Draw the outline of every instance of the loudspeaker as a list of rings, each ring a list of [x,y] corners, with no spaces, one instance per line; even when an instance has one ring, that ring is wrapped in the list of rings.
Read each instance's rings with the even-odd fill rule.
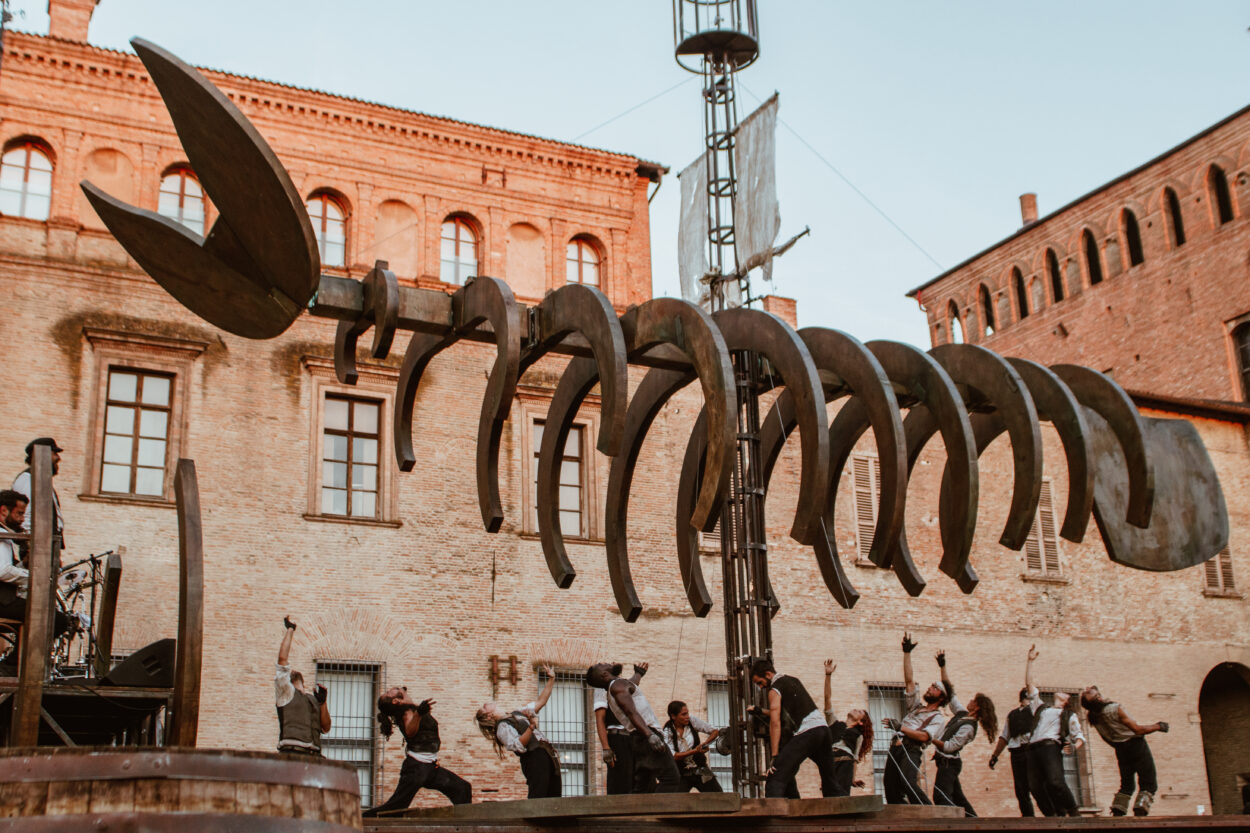
[[[100,685],[144,687],[171,687],[174,682],[177,639],[165,638],[152,643],[138,650],[113,667],[108,674],[100,679]]]

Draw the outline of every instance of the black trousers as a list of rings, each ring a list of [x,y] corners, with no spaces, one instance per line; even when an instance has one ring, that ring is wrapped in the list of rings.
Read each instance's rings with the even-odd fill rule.
[[[528,788],[527,798],[532,799],[537,798],[562,797],[562,781],[559,768],[551,753],[542,747],[530,750],[519,756],[522,772],[526,780]]]
[[[454,804],[469,804],[472,799],[472,788],[469,782],[436,763],[425,763],[417,761],[409,755],[405,755],[396,789],[390,798],[382,804],[364,811],[361,817],[374,817],[385,811],[405,809],[409,807],[417,792],[424,787],[435,790],[443,794]]]
[[[834,752],[834,772],[832,796],[837,797],[849,796],[854,778],[855,760],[845,755]]]
[[[1026,745],[1009,749],[1014,789],[1020,811],[1022,817],[1035,817],[1033,799],[1037,801],[1039,809],[1050,806],[1049,801],[1043,793],[1031,793]],[[1053,813],[1043,813],[1048,816]]]
[[[667,743],[664,743],[660,749],[653,749],[646,736],[638,732],[634,732],[629,735],[632,746],[634,778],[633,785],[633,793],[674,793],[682,791],[682,782],[674,759]],[[654,735],[662,738],[658,731],[651,729]]]
[[[1039,806],[1043,814],[1049,816],[1076,815],[1076,803],[1064,778],[1061,746],[1055,741],[1046,740],[1028,745],[1028,766],[1030,789],[1035,795],[1042,794],[1046,796],[1050,806]]]
[[[896,743],[890,747],[883,780],[886,802],[892,804],[907,804],[928,805],[932,803],[917,783],[922,759],[922,750],[918,748],[910,748],[902,743]]]
[[[724,792],[716,777],[705,781],[697,770],[695,771],[684,771],[680,772],[681,784],[680,792],[688,792],[692,790],[700,792]]]
[[[834,795],[835,773],[835,764],[829,732],[827,726],[817,726],[794,736],[780,748],[778,755],[772,762],[773,772],[766,780],[765,797],[785,797],[803,761],[810,760],[815,763],[820,773],[822,796],[829,797]]]
[[[628,733],[621,733],[608,731],[608,738],[609,748],[616,754],[616,763],[608,767],[606,777],[606,794],[611,795],[621,795],[631,793],[633,789],[634,775],[634,769],[633,746]]]
[[[1138,736],[1120,743],[1111,744],[1115,752],[1120,775],[1119,792],[1132,796],[1134,792],[1136,778],[1136,788],[1143,792],[1157,793],[1158,787],[1155,765],[1148,745],[1144,736]]]
[[[939,755],[935,757],[936,771],[932,801],[935,805],[956,806],[963,808],[967,817],[977,817],[976,813],[970,802],[964,794],[960,780],[960,774],[962,770],[962,759],[958,758],[951,759]]]

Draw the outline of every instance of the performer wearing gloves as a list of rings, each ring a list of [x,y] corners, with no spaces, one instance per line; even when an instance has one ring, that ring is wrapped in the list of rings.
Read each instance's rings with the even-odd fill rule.
[[[1069,695],[1065,692],[1056,692],[1052,706],[1045,706],[1032,682],[1032,664],[1039,655],[1032,645],[1027,658],[1025,682],[1033,712],[1033,722],[1028,749],[1028,766],[1031,790],[1035,792],[1044,791],[1050,803],[1050,815],[1078,816],[1077,805],[1064,778],[1062,756],[1080,748],[1085,743],[1077,716],[1069,706]],[[1044,814],[1048,808],[1042,807]]]
[[[1101,694],[1097,686],[1088,686],[1081,695],[1081,703],[1088,713],[1090,723],[1114,750],[1120,774],[1120,787],[1113,800],[1111,815],[1126,816],[1133,797],[1136,776],[1137,798],[1132,805],[1134,816],[1147,816],[1158,789],[1154,760],[1144,736],[1154,732],[1168,732],[1169,725],[1162,721],[1143,726],[1133,721],[1119,703],[1106,700]]]
[[[934,737],[940,735],[945,722],[939,710],[948,700],[945,685],[939,681],[932,683],[922,696],[918,695],[911,662],[911,653],[918,645],[905,633],[902,641],[904,678],[907,712],[902,720],[883,718],[883,726],[896,734],[890,749],[884,773],[885,802],[893,804],[932,804],[918,783],[924,749]]]
[[[479,729],[485,737],[493,743],[499,757],[506,748],[517,755],[528,786],[527,798],[561,797],[562,787],[558,755],[552,745],[539,730],[537,717],[550,698],[555,684],[555,672],[550,666],[543,666],[548,681],[537,700],[505,714],[495,702],[487,702],[480,708],[475,716]]]
[[[406,687],[392,687],[379,696],[377,703],[379,729],[384,738],[390,738],[397,725],[405,742],[405,755],[395,791],[387,801],[362,813],[362,817],[375,817],[383,812],[407,808],[419,790],[424,787],[436,790],[444,795],[454,804],[469,804],[472,799],[472,788],[470,783],[438,763],[438,753],[441,747],[441,741],[438,724],[430,712],[437,701],[427,699],[417,703],[410,699]]]
[[[692,789],[702,792],[724,792],[708,763],[706,753],[721,731],[697,717],[690,714],[687,704],[681,701],[671,701],[667,708],[669,718],[664,727],[664,737],[673,752],[681,778],[683,792],[688,792]]]
[[[993,734],[997,721],[994,705],[989,697],[981,693],[975,694],[966,709],[957,696],[946,669],[946,659],[944,651],[939,651],[936,656],[942,682],[948,694],[953,717],[945,726],[940,736],[933,738],[937,771],[934,785],[933,800],[935,804],[962,807],[967,817],[976,817],[976,812],[962,790],[960,775],[962,768],[961,750],[976,738],[978,722],[987,734],[987,741],[992,742]]]
[[[769,738],[772,764],[766,774],[765,797],[786,797],[803,760],[810,759],[816,764],[820,773],[822,795],[829,798],[835,794],[836,768],[828,729],[823,716],[798,678],[776,673],[771,660],[761,658],[754,661],[751,667],[752,682],[768,691]],[[783,724],[792,728],[793,735],[782,745]]]
[[[593,705],[602,758],[607,767],[605,791],[607,795],[628,794],[633,790],[634,766],[630,728],[622,724],[608,704],[606,690],[595,688],[593,694]],[[649,668],[648,663],[640,662],[633,665],[634,673],[629,681],[636,686]],[[613,666],[618,677],[623,668],[619,664]]]
[[[1044,791],[1031,792],[1027,756],[1027,752],[1033,720],[1033,714],[1027,688],[1022,688],[1019,693],[1019,706],[1007,714],[993,753],[988,762],[991,769],[995,767],[1004,748],[1009,752],[1015,794],[1022,817],[1034,817],[1033,800],[1047,817],[1053,814],[1049,800]]]
[[[671,752],[664,740],[660,725],[650,704],[637,685],[619,677],[622,666],[600,663],[588,668],[585,679],[589,686],[606,690],[609,707],[623,725],[632,727],[631,740],[634,769],[633,793],[664,792],[680,792],[681,780]]]
[[[834,796],[849,796],[852,786],[863,787],[865,781],[853,778],[856,764],[864,759],[872,749],[873,737],[873,727],[868,713],[862,709],[852,709],[846,716],[845,721],[835,719],[832,703],[832,674],[837,669],[832,659],[827,659],[824,664],[825,679],[824,686],[824,715],[828,724],[835,762]]]
[[[278,654],[275,679],[275,702],[279,719],[280,737],[278,747],[278,752],[315,755],[321,755],[320,736],[331,729],[331,720],[327,704],[327,688],[322,685],[316,685],[313,695],[304,692],[304,679],[300,671],[292,671],[288,663],[291,644],[297,627],[288,617],[284,617],[285,631]]]

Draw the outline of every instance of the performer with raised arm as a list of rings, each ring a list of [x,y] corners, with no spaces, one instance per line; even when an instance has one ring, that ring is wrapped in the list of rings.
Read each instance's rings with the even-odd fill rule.
[[[664,727],[664,737],[673,752],[681,778],[683,792],[688,792],[692,789],[702,792],[723,792],[719,782],[708,764],[707,753],[710,746],[720,734],[720,730],[690,713],[688,705],[682,701],[671,701],[667,708],[669,718]]]
[[[528,786],[527,798],[561,797],[562,791],[559,758],[553,746],[539,730],[539,714],[549,700],[555,685],[555,671],[549,666],[542,666],[548,680],[537,700],[505,713],[496,702],[486,702],[477,712],[475,716],[479,729],[485,737],[493,743],[499,757],[506,748],[517,755]]]
[[[664,740],[662,729],[648,700],[636,684],[620,678],[621,665],[600,663],[588,668],[585,679],[589,686],[606,690],[609,707],[621,723],[632,728],[630,739],[632,748],[634,777],[633,792],[640,793],[663,792],[680,792],[681,780],[672,754]]]
[[[1069,695],[1065,692],[1056,692],[1051,706],[1045,706],[1032,679],[1032,667],[1039,654],[1031,645],[1026,665],[1025,686],[1029,694],[1033,720],[1028,749],[1028,766],[1031,790],[1035,792],[1044,791],[1050,803],[1050,808],[1042,808],[1045,815],[1078,816],[1076,802],[1064,778],[1062,756],[1080,748],[1085,743],[1079,720],[1069,704]]]
[[[1110,813],[1115,816],[1126,816],[1133,797],[1136,777],[1137,798],[1132,807],[1135,816],[1147,816],[1158,788],[1155,766],[1151,752],[1144,736],[1154,732],[1168,732],[1169,725],[1162,721],[1146,725],[1139,725],[1131,719],[1119,703],[1105,699],[1096,686],[1089,686],[1081,694],[1081,704],[1088,712],[1090,723],[1114,750],[1120,774],[1119,790],[1114,797]]]
[[[944,684],[939,681],[930,684],[922,696],[918,694],[912,668],[911,653],[918,644],[912,640],[909,634],[904,633],[902,644],[904,681],[907,712],[902,719],[883,718],[883,726],[896,734],[889,750],[884,776],[885,801],[892,804],[932,804],[918,783],[924,748],[941,732],[945,721],[939,709],[948,701]]]
[[[1018,698],[1019,705],[1006,716],[997,743],[988,763],[990,768],[994,769],[1004,749],[1009,752],[1015,794],[1022,817],[1034,817],[1034,800],[1045,816],[1053,815],[1049,799],[1044,791],[1033,792],[1030,785],[1027,752],[1033,721],[1033,715],[1027,688],[1021,688]]]
[[[871,752],[873,739],[873,727],[868,713],[862,709],[853,709],[848,712],[844,721],[836,719],[832,705],[832,676],[837,667],[831,658],[824,661],[824,713],[829,729],[835,763],[834,796],[849,796],[852,787],[864,787],[864,780],[854,778],[856,764],[864,759]]]
[[[608,704],[606,689],[595,688],[593,695],[593,706],[602,759],[607,767],[606,778],[606,795],[629,794],[633,789],[634,765],[630,728],[622,724]],[[636,686],[645,674],[649,666],[645,661],[633,664],[634,673],[629,681]],[[623,668],[617,663],[613,668],[618,677]]]
[[[812,760],[817,766],[820,774],[822,796],[831,797],[835,794],[836,767],[828,729],[823,716],[798,678],[776,672],[771,660],[760,658],[751,663],[751,682],[767,691],[771,764],[766,773],[765,796],[781,798],[793,793],[793,782],[804,759]],[[783,724],[792,728],[793,735],[782,745]]]
[[[287,615],[284,619],[285,630],[277,658],[275,681],[275,702],[279,720],[280,738],[278,744],[278,751],[287,753],[321,755],[320,736],[331,729],[331,720],[327,704],[328,694],[326,686],[318,684],[312,694],[305,693],[303,674],[292,670],[289,664],[289,652],[297,626]]]
[[[405,754],[396,789],[387,801],[363,812],[361,817],[375,817],[383,812],[408,808],[420,788],[430,788],[442,793],[454,804],[469,804],[472,799],[472,788],[470,783],[438,763],[438,753],[441,747],[441,739],[437,722],[430,712],[437,701],[427,699],[418,703],[409,698],[407,687],[391,687],[377,699],[379,729],[384,738],[390,739],[395,725],[399,727],[405,743]]]
[[[940,735],[933,738],[935,763],[937,767],[932,801],[937,805],[958,806],[964,809],[967,817],[976,817],[976,813],[963,791],[960,779],[962,764],[961,750],[976,738],[978,723],[986,732],[987,741],[992,744],[997,721],[993,700],[981,693],[975,694],[966,707],[960,700],[948,675],[945,651],[940,649],[936,656],[941,681],[946,690],[953,716],[946,724]]]

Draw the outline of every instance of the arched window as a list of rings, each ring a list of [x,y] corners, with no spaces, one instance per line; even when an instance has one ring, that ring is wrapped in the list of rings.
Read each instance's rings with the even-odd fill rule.
[[[979,288],[978,293],[978,297],[984,329],[983,331],[985,335],[992,335],[996,329],[995,315],[990,292],[983,283]]]
[[[1243,400],[1250,402],[1250,321],[1239,325],[1233,330],[1232,335],[1242,387]]]
[[[318,244],[322,266],[341,267],[346,263],[345,251],[346,243],[346,213],[341,203],[328,192],[320,191],[311,195],[308,199],[306,205]]]
[[[440,280],[446,283],[463,284],[467,278],[476,275],[478,270],[477,251],[478,238],[473,226],[464,216],[454,215],[443,221],[441,232],[441,255]]]
[[[1212,164],[1208,171],[1207,180],[1211,198],[1216,210],[1216,218],[1220,225],[1231,222],[1233,218],[1233,212],[1232,201],[1226,174],[1219,166]]]
[[[0,159],[0,214],[47,221],[50,208],[52,165],[47,149],[33,140],[20,140],[8,146]]]
[[[949,329],[952,343],[964,343],[965,339],[958,308],[954,301],[951,301],[948,306]]]
[[[1140,265],[1144,260],[1144,256],[1139,225],[1134,212],[1126,208],[1122,212],[1122,222],[1127,250],[1130,262],[1130,267]]]
[[[1172,233],[1173,245],[1177,247],[1183,245],[1186,241],[1180,202],[1176,192],[1170,187],[1165,190],[1165,205]]]
[[[175,167],[166,172],[161,181],[158,204],[158,213],[179,223],[195,233],[203,235],[205,222],[205,202],[202,188],[189,168],[183,167]]]
[[[1011,275],[1012,277],[1012,284],[1016,298],[1017,306],[1019,310],[1019,319],[1024,320],[1030,313],[1030,308],[1022,273],[1018,268],[1013,268]]]
[[[1085,256],[1089,282],[1091,286],[1100,283],[1103,278],[1102,267],[1097,244],[1090,230],[1085,230],[1082,235],[1082,245]]]
[[[596,286],[600,284],[600,274],[601,258],[597,248],[590,240],[582,237],[577,237],[567,243],[566,266],[566,279],[568,283],[581,283]]]
[[[1048,249],[1046,253],[1046,266],[1048,275],[1051,285],[1053,302],[1058,302],[1064,300],[1065,294],[1063,280],[1057,256],[1053,249]]]

